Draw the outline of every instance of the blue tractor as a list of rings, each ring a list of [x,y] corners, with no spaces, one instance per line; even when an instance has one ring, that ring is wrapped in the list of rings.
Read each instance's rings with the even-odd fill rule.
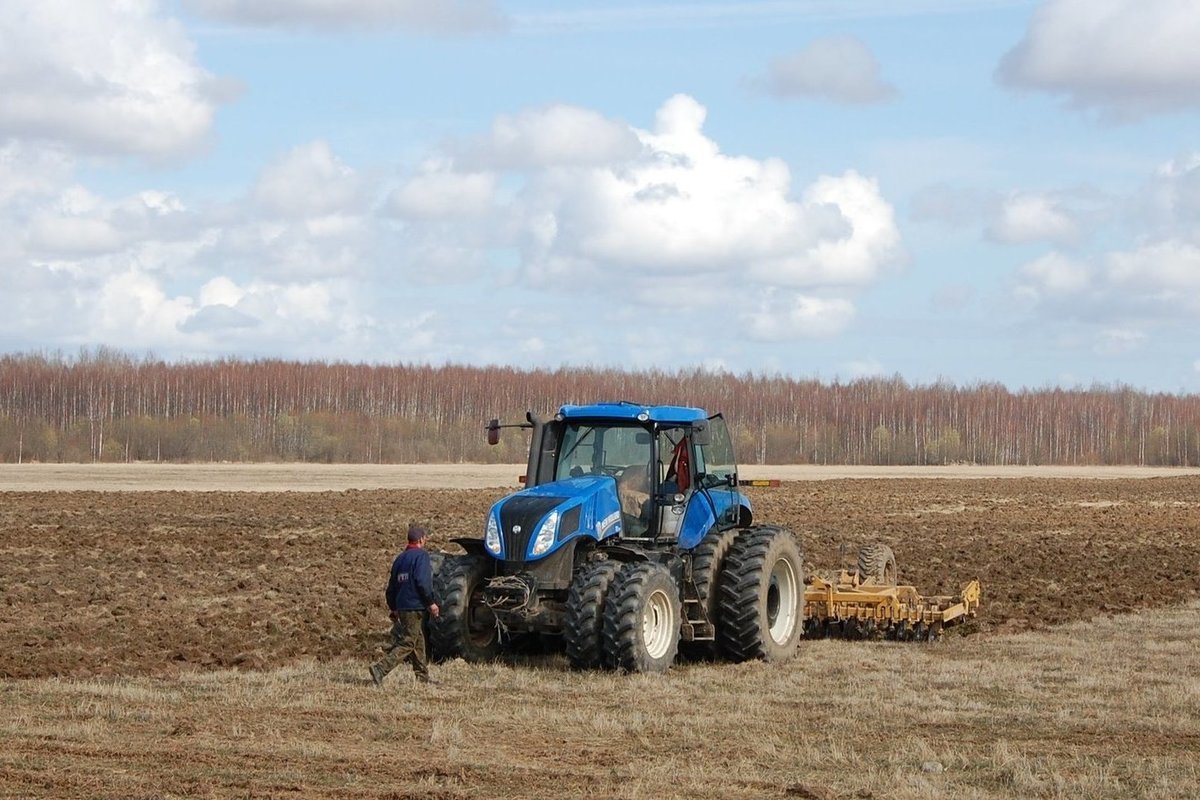
[[[791,533],[776,526],[754,525],[750,501],[740,490],[732,443],[725,419],[696,408],[616,403],[564,406],[548,421],[529,413],[521,426],[488,424],[489,443],[498,443],[501,427],[524,427],[532,433],[524,489],[495,502],[488,514],[481,538],[455,539],[467,553],[446,558],[437,575],[441,614],[430,629],[434,657],[485,661],[498,657],[509,644],[531,636],[560,638],[573,667],[655,672],[668,669],[682,650],[686,657],[777,660],[793,655],[801,635],[804,592],[800,551]]]

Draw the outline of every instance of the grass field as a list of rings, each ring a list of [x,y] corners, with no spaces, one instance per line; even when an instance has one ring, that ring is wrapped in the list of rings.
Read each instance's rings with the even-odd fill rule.
[[[802,642],[799,658],[785,664],[681,665],[663,677],[572,672],[559,655],[486,665],[448,664],[435,667],[436,687],[417,687],[402,669],[377,690],[364,671],[383,639],[380,586],[399,531],[413,518],[432,524],[438,542],[474,531],[485,507],[503,490],[291,492],[0,492],[0,797],[222,798],[755,797],[860,798],[1175,798],[1200,796],[1200,480],[1188,476],[1147,480],[1009,479],[802,482],[753,494],[761,516],[793,527],[815,569],[835,566],[839,545],[880,538],[897,550],[902,579],[939,593],[975,576],[985,583],[981,620],[934,645],[828,641]]]
[[[561,660],[480,666],[457,662],[437,669],[438,687],[416,687],[400,672],[379,690],[367,682],[362,661],[300,662],[276,670],[195,672],[172,677],[8,681],[3,684],[5,714],[0,725],[0,793],[7,797],[358,797],[371,798],[546,797],[1071,798],[1194,798],[1200,785],[1200,604],[1097,620],[1049,631],[976,640],[961,637],[934,646],[820,641],[805,644],[791,663],[688,666],[656,677],[568,672]]]

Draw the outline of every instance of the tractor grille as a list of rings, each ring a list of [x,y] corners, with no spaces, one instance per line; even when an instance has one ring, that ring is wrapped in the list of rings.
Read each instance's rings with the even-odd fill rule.
[[[500,525],[508,561],[524,561],[530,540],[534,534],[537,525],[547,513],[560,504],[566,498],[538,496],[518,496],[507,501],[500,510]],[[519,526],[520,532],[514,532],[514,526]]]

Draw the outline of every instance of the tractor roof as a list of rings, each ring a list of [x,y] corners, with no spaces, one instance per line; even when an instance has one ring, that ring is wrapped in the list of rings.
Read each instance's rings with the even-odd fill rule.
[[[559,416],[564,419],[599,419],[639,421],[650,421],[658,423],[691,423],[706,419],[708,415],[703,409],[678,406],[647,406],[622,401],[615,403],[600,403],[585,405],[563,405],[559,411]]]

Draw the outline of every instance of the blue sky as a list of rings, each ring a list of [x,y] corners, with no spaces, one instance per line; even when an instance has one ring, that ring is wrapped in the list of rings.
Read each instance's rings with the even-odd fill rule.
[[[7,313],[0,317],[0,350],[8,352],[106,346],[182,359],[228,356],[544,366],[695,367],[847,380],[866,375],[1031,387],[1124,383],[1151,390],[1200,392],[1200,5],[1182,0],[764,0],[760,2],[563,3],[474,0],[125,0],[20,0],[0,10],[0,277]]]

